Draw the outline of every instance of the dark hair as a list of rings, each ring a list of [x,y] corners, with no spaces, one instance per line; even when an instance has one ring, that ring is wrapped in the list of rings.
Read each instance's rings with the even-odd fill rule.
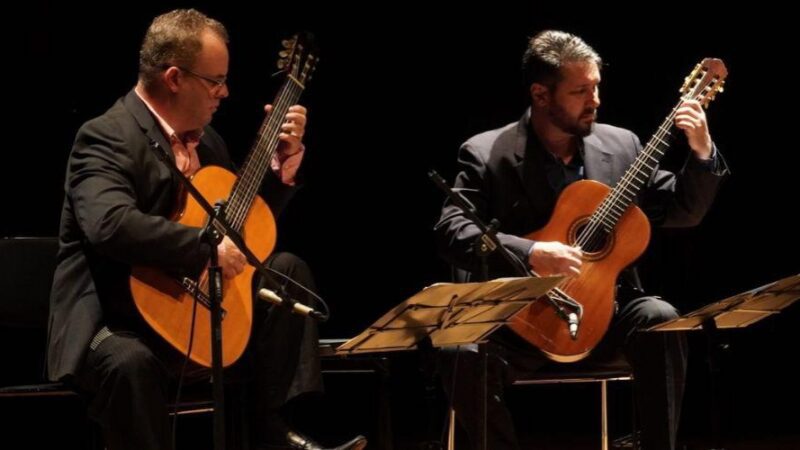
[[[561,65],[571,62],[593,62],[601,67],[602,61],[597,52],[580,38],[570,33],[554,30],[545,30],[530,38],[527,50],[523,56],[522,63],[523,81],[527,87],[534,83],[539,83],[551,87],[559,81]]]
[[[171,65],[179,65],[185,67],[192,67],[202,48],[202,36],[204,32],[211,31],[226,43],[228,42],[228,33],[224,26],[219,22],[194,9],[177,9],[161,15],[155,18],[146,32],[139,54],[139,77],[146,87],[151,85],[161,71]]]

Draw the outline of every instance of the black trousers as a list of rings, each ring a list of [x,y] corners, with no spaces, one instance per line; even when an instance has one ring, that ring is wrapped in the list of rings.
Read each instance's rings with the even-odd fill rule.
[[[641,429],[641,443],[644,450],[674,450],[684,388],[687,359],[686,337],[679,333],[645,333],[637,331],[679,316],[672,305],[657,297],[634,297],[629,299],[619,298],[619,308],[605,337],[588,359],[598,361],[618,355],[621,350],[632,367],[634,374],[634,390]],[[488,342],[487,395],[487,448],[494,450],[519,449],[511,416],[504,400],[504,389],[512,379],[515,372],[531,372],[547,364],[547,358],[508,329],[500,329]],[[461,346],[440,351],[439,366],[445,391],[453,403],[458,421],[469,439],[471,448],[478,448],[475,437],[481,423],[479,404],[480,398],[473,394],[480,379],[477,346]]]
[[[108,450],[128,449],[171,450],[172,446],[168,409],[170,398],[170,386],[179,374],[184,358],[147,334],[115,330],[93,350],[89,351],[83,368],[75,380],[78,387],[88,393],[89,415],[101,425]],[[275,411],[298,394],[322,390],[318,351],[318,337],[316,323],[308,318],[292,314],[285,308],[271,306],[265,302],[255,301],[253,334],[244,356],[226,371],[226,380],[233,378],[244,379],[252,383],[254,414],[252,425],[256,431],[274,429],[266,421],[271,420]],[[315,289],[310,270],[302,260],[288,253],[278,253],[269,258],[267,265],[288,275],[311,290]],[[315,304],[301,291],[287,284],[287,290],[292,297],[306,304]],[[208,369],[192,366],[188,378],[195,380],[208,378]],[[277,439],[270,436],[256,436],[260,440]],[[259,281],[256,288],[264,284]]]

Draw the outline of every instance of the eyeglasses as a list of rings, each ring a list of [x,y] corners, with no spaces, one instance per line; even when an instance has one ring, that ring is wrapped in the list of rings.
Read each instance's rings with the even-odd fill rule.
[[[225,86],[227,81],[227,77],[222,77],[221,79],[205,76],[181,66],[174,66],[178,69],[196,77],[205,81],[211,84],[211,88],[212,92],[217,93]]]

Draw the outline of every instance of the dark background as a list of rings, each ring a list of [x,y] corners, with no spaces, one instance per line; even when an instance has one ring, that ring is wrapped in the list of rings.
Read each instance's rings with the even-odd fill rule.
[[[175,7],[193,6],[225,23],[231,36],[230,95],[212,124],[226,139],[236,160],[242,160],[262,119],[261,107],[273,98],[281,80],[272,78],[280,40],[302,28],[316,33],[321,60],[302,102],[310,108],[304,166],[307,182],[279,222],[280,247],[304,257],[315,271],[321,295],[330,303],[334,317],[321,330],[326,337],[355,335],[389,308],[426,285],[448,279],[448,269],[435,253],[431,228],[437,218],[443,195],[427,180],[426,171],[436,169],[452,182],[458,145],[473,134],[517,120],[527,103],[518,68],[527,37],[544,28],[563,29],[580,35],[605,58],[599,120],[634,130],[645,142],[678,99],[678,89],[693,66],[707,55],[724,59],[730,73],[725,90],[708,110],[711,133],[733,171],[704,223],[692,230],[657,230],[643,264],[648,291],[668,298],[684,312],[800,271],[796,211],[798,205],[796,132],[797,114],[794,25],[786,12],[750,6],[739,18],[700,9],[615,10],[614,6],[512,7],[494,2],[481,7],[413,5],[403,2],[358,6],[291,5],[260,7],[206,2],[64,6],[35,1],[6,19],[20,28],[7,38],[12,49],[4,88],[11,103],[5,123],[4,206],[0,215],[0,236],[44,236],[57,234],[65,165],[75,132],[82,122],[103,112],[136,83],[138,45],[151,19]],[[725,432],[737,440],[797,434],[799,392],[795,367],[799,307],[748,328],[724,333],[732,344],[725,360]],[[682,435],[689,441],[708,432],[708,382],[704,339],[699,334],[690,337],[692,353]],[[678,169],[686,155],[676,150],[666,156],[664,167]],[[548,390],[538,388],[534,402],[548,405]],[[591,424],[579,428],[593,434]]]

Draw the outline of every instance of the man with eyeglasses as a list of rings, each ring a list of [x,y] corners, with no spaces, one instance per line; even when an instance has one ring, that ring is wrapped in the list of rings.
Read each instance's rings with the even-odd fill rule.
[[[108,449],[173,449],[167,410],[169,380],[175,380],[185,359],[152,332],[137,313],[128,285],[132,265],[186,273],[200,273],[208,260],[208,251],[198,237],[198,229],[168,220],[175,209],[180,186],[152,149],[152,141],[171,151],[175,165],[187,176],[192,176],[204,164],[233,168],[225,143],[209,125],[221,101],[229,95],[226,79],[228,68],[227,32],[222,24],[194,10],[176,10],[157,17],[147,31],[140,52],[139,77],[136,87],[100,116],[85,123],[78,131],[68,164],[60,234],[60,247],[51,298],[48,365],[50,379],[68,381],[87,394],[89,414],[101,424]],[[300,394],[321,390],[316,327],[312,320],[259,302],[254,305],[253,331],[246,355],[237,363],[253,380],[254,419],[250,422],[260,448],[322,449],[321,445],[291,430],[280,415],[289,401]],[[302,141],[306,122],[306,109],[298,104],[290,107],[282,126],[281,141],[261,191],[276,216],[296,189],[296,175],[304,153]],[[266,263],[313,290],[313,279],[307,265],[293,254],[274,254]],[[216,248],[224,277],[231,278],[241,273],[247,260],[227,237]],[[367,443],[361,435],[336,449],[362,449]],[[312,302],[305,294],[289,289],[289,294],[302,303]]]

